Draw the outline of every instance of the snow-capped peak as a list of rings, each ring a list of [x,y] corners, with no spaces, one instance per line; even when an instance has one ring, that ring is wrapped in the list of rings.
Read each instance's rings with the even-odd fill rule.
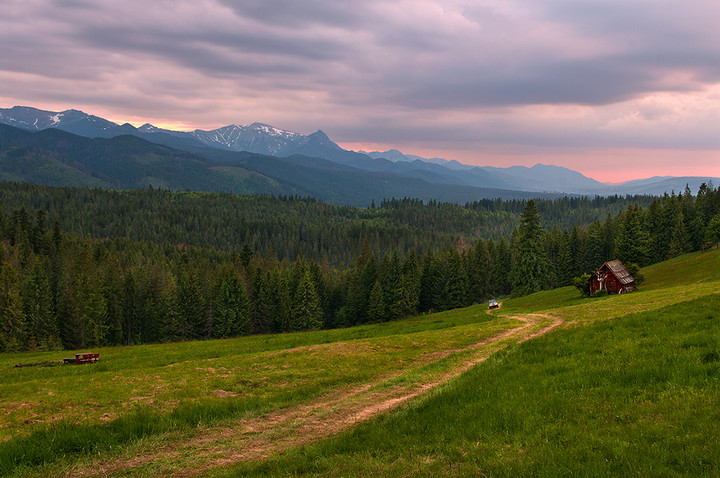
[[[161,131],[161,129],[156,127],[149,123],[144,124],[138,128],[138,131],[146,133],[153,133]]]
[[[266,124],[255,122],[245,127],[251,129],[255,131],[261,132],[271,136],[290,137],[303,136],[299,134],[291,131],[285,130],[271,126]]]

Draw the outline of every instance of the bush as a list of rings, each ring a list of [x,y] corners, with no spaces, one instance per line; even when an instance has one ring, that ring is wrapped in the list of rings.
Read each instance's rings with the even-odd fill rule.
[[[632,275],[635,281],[635,286],[641,285],[645,279],[644,275],[640,271],[640,266],[636,263],[627,263],[626,266],[627,271]]]
[[[579,289],[583,297],[590,297],[590,286],[589,282],[592,274],[586,273],[581,276],[573,278],[573,285],[578,289]]]
[[[594,297],[598,298],[599,297],[603,297],[608,296],[608,291],[604,289],[602,290],[598,290],[594,295]]]

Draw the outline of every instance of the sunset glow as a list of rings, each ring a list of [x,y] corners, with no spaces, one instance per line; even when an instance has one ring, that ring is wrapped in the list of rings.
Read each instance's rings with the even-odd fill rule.
[[[720,32],[717,28],[720,4],[714,0],[680,3],[673,0],[580,2],[574,0],[461,2],[436,0],[383,2],[373,0],[348,7],[328,0],[251,2],[212,0],[205,2],[126,2],[94,3],[8,0],[0,18],[0,108],[21,105],[56,111],[74,108],[118,122],[180,130],[211,129],[226,125],[260,122],[305,134],[321,129],[343,147],[355,150],[397,149],[408,154],[457,160],[468,164],[497,166],[551,164],[567,167],[599,180],[614,182],[654,176],[720,176]]]

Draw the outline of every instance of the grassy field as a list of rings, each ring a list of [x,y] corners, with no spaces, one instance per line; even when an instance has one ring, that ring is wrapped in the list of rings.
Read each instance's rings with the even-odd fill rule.
[[[175,473],[233,475],[417,476],[430,474],[508,476],[608,475],[672,476],[682,474],[718,476],[720,448],[720,324],[720,252],[690,254],[643,270],[648,282],[635,294],[584,300],[573,287],[505,301],[502,308],[488,315],[483,305],[400,321],[348,329],[204,342],[100,349],[101,363],[89,366],[14,368],[13,364],[62,359],[67,353],[0,355],[0,473],[15,476],[155,476]]]

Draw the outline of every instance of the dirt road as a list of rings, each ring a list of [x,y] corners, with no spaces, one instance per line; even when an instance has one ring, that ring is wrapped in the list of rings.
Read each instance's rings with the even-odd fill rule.
[[[410,370],[418,377],[415,381],[397,379],[408,373],[407,369],[380,377],[358,386],[334,391],[309,403],[273,412],[258,418],[239,420],[228,426],[205,428],[188,440],[171,442],[145,451],[134,457],[112,459],[72,468],[66,476],[126,476],[146,472],[151,468],[154,476],[172,476],[185,477],[202,475],[204,471],[247,460],[260,460],[298,446],[315,442],[339,433],[371,418],[394,409],[400,405],[440,387],[488,358],[494,353],[512,344],[526,341],[544,334],[562,324],[561,320],[538,314],[511,317],[519,321],[517,326],[465,347],[432,354]],[[441,361],[445,364],[440,373],[418,373],[421,368]]]

